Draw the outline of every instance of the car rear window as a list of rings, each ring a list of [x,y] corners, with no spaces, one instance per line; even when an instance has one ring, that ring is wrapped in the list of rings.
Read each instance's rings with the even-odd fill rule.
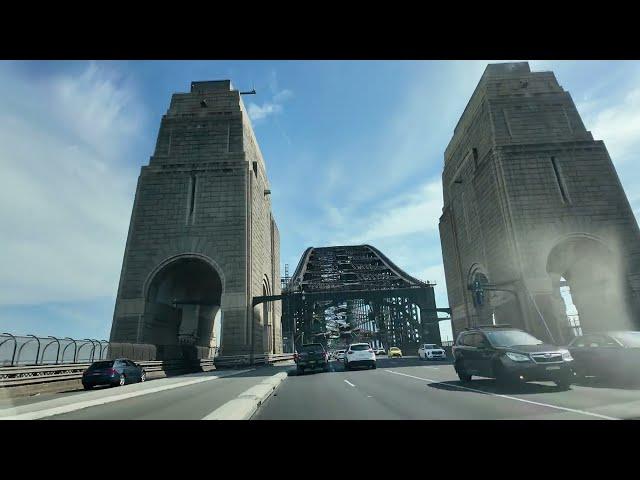
[[[324,350],[323,346],[319,344],[314,344],[310,345],[302,345],[299,350],[301,352],[323,352]]]
[[[356,345],[351,345],[350,349],[353,351],[364,351],[369,349],[371,347],[367,344],[354,344]]]
[[[92,364],[89,368],[91,370],[95,370],[99,369],[110,368],[113,366],[114,362],[112,361],[102,361],[100,362],[96,362]]]
[[[427,349],[434,349],[439,348],[434,344],[426,344],[425,347]]]

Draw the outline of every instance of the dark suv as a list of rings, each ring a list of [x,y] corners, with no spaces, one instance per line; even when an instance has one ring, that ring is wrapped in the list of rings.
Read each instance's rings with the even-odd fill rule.
[[[311,344],[304,344],[299,347],[294,355],[294,360],[297,365],[297,374],[304,374],[304,371],[310,369],[322,368],[325,372],[329,370],[329,365],[328,356],[322,344],[318,343]]]
[[[571,366],[573,359],[568,350],[545,343],[524,331],[506,326],[489,326],[467,329],[460,333],[452,349],[455,370],[462,382],[469,382],[473,375],[494,378],[500,383],[517,383],[523,381],[549,380],[555,382],[560,388],[568,388],[574,375]]]

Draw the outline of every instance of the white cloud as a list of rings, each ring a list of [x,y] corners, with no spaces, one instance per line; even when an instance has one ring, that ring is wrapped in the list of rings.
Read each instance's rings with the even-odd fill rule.
[[[580,105],[580,110],[586,113],[584,121],[587,129],[591,131],[595,139],[603,140],[612,158],[618,163],[636,158],[632,154],[638,149],[634,148],[640,141],[640,87],[628,92],[621,103],[598,109],[597,104],[603,102],[593,102]]]
[[[4,64],[0,70],[0,81],[3,91],[12,93],[11,98],[0,102],[0,216],[5,234],[0,237],[0,262],[3,266],[3,274],[0,278],[0,305],[84,300],[114,295],[117,287],[135,187],[135,175],[133,168],[118,167],[126,156],[127,146],[139,131],[141,112],[133,100],[133,92],[126,86],[118,86],[118,80],[107,70],[92,64],[80,76],[62,76],[36,80],[26,77]]]
[[[272,71],[269,78],[269,89],[271,92],[272,96],[271,100],[264,102],[261,105],[251,102],[248,107],[248,113],[252,121],[259,121],[273,115],[279,114],[283,112],[283,103],[293,97],[293,92],[288,89],[279,90],[278,87],[276,72]],[[282,132],[287,139],[288,143],[291,143],[286,134]]]
[[[269,103],[265,103],[260,106],[256,104],[251,103],[248,108],[248,112],[251,119],[254,121],[263,119],[270,115],[282,112],[282,106],[278,104]]]

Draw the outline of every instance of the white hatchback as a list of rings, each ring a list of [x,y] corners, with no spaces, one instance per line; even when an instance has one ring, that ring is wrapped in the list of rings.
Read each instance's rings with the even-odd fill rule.
[[[335,352],[335,358],[339,361],[344,360],[345,354],[345,350],[339,350]]]
[[[418,351],[418,355],[420,359],[429,360],[434,359],[446,359],[446,352],[440,347],[435,344],[422,344]]]
[[[364,366],[375,369],[376,367],[376,356],[371,346],[367,343],[357,343],[349,346],[344,357],[344,362],[345,370],[349,370],[352,368],[359,366]]]

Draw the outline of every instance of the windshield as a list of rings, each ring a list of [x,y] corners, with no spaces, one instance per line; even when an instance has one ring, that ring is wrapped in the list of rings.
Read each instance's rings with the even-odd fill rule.
[[[640,348],[640,332],[634,331],[628,331],[624,332],[615,332],[610,335],[621,342],[624,346],[632,348]]]
[[[515,330],[501,330],[497,331],[486,331],[485,334],[493,346],[506,347],[526,345],[538,345],[543,343],[542,341],[526,332]]]
[[[425,347],[425,349],[434,349],[439,348],[434,344],[426,344]]]

